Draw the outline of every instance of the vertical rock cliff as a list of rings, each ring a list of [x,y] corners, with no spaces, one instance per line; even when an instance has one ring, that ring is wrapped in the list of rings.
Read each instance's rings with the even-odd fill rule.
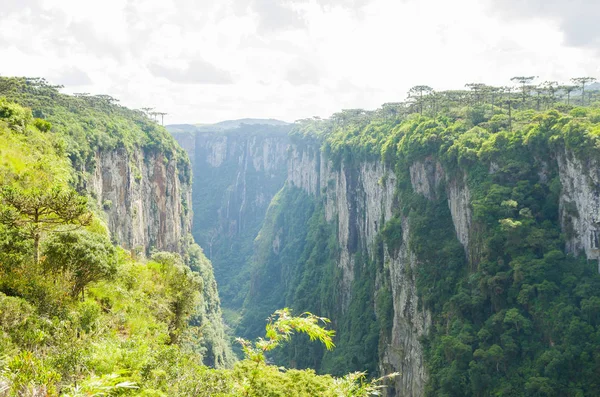
[[[57,87],[49,85],[44,79],[14,78],[0,77],[0,95],[30,108],[34,116],[45,120],[47,129],[57,138],[60,153],[70,159],[72,167],[70,179],[81,194],[89,194],[96,213],[104,217],[114,243],[144,258],[154,250],[175,252],[181,255],[188,266],[198,272],[203,281],[202,301],[197,308],[194,318],[196,325],[202,325],[204,334],[201,348],[206,352],[205,357],[207,363],[217,365],[226,364],[231,358],[221,316],[221,309],[211,264],[190,236],[192,220],[191,195],[191,167],[187,156],[165,129],[141,111],[133,110],[119,105],[117,100],[107,95],[66,95],[59,92]]]
[[[115,240],[127,248],[145,252],[152,249],[180,252],[182,248],[182,238],[191,232],[191,190],[190,169],[179,169],[176,161],[167,157],[161,151],[146,151],[139,149],[129,152],[124,149],[118,149],[113,151],[98,151],[95,156],[94,170],[91,175],[88,187],[98,204],[107,215],[109,228]]]
[[[261,134],[233,135],[221,133],[177,137],[194,159],[194,208],[200,208],[195,233],[207,248],[213,246],[213,256],[222,258],[220,287],[237,307],[244,301],[238,334],[251,338],[264,332],[264,319],[276,309],[287,306],[298,312],[308,311],[329,317],[336,332],[336,348],[332,353],[296,340],[273,356],[282,364],[336,374],[366,369],[370,374],[401,373],[384,392],[389,396],[424,396],[447,390],[449,396],[488,388],[479,380],[498,378],[499,388],[509,376],[494,359],[502,351],[505,366],[522,365],[514,352],[527,351],[535,339],[554,355],[556,341],[542,332],[541,337],[514,325],[515,318],[527,325],[536,321],[539,329],[550,327],[531,302],[536,299],[551,307],[544,292],[577,279],[560,273],[587,274],[585,259],[597,261],[600,256],[600,179],[596,157],[574,152],[561,144],[536,146],[527,140],[515,140],[510,148],[504,146],[510,139],[502,134],[493,135],[478,128],[458,132],[439,150],[443,128],[427,119],[418,128],[431,128],[431,135],[417,129],[419,118],[407,121],[408,127],[385,132],[399,137],[379,153],[364,155],[369,149],[352,140],[362,137],[350,127],[346,142],[339,137],[340,131],[290,136]],[[233,261],[215,249],[219,237],[227,241],[227,252],[244,252]],[[249,285],[234,279],[234,271],[251,280]],[[514,390],[524,387],[522,379],[513,380]],[[490,138],[477,155],[473,148]]]
[[[225,307],[240,308],[244,299],[249,277],[249,264],[254,240],[262,224],[269,203],[285,181],[288,139],[286,126],[252,125],[243,125],[234,129],[178,133],[173,134],[180,144],[188,153],[192,163],[194,177],[192,202],[194,211],[193,234],[197,242],[205,248],[205,252],[213,263],[222,301]]]
[[[567,238],[567,251],[575,255],[584,254],[587,259],[600,260],[600,167],[596,159],[581,160],[573,153],[566,151],[557,156],[562,193],[560,197],[560,212],[561,224]]]
[[[409,218],[399,214],[399,241],[377,241],[378,236],[403,204],[397,194],[397,177],[382,161],[363,161],[350,167],[342,162],[337,168],[318,148],[292,145],[288,165],[288,184],[304,190],[307,194],[320,197],[324,204],[326,221],[335,223],[339,248],[335,263],[339,270],[341,282],[336,293],[340,300],[340,307],[332,316],[338,324],[344,321],[344,316],[354,315],[347,311],[351,301],[358,298],[352,295],[357,267],[365,266],[364,252],[371,261],[381,261],[383,266],[376,275],[376,284],[381,284],[383,279],[389,280],[393,313],[390,329],[380,329],[378,368],[381,373],[398,372],[402,374],[388,391],[388,395],[409,396],[422,396],[427,378],[427,373],[420,339],[426,336],[431,326],[431,314],[419,301],[416,279],[420,260],[411,248],[411,228]],[[410,182],[412,190],[429,201],[446,200],[456,237],[468,252],[471,223],[470,194],[464,179],[449,178],[439,162],[428,159],[414,163],[410,168]],[[373,290],[376,295],[383,293],[379,285]],[[377,250],[383,251],[383,256],[377,257]],[[377,311],[377,299],[371,309]]]
[[[371,321],[381,325],[374,331],[369,331],[376,341],[367,347],[373,352],[356,353],[355,364],[341,363],[335,353],[317,360],[322,370],[339,373],[375,364],[373,369],[381,373],[402,372],[387,394],[402,396],[423,396],[427,375],[420,339],[427,334],[431,326],[431,314],[419,301],[416,284],[419,261],[410,244],[410,223],[407,216],[398,215],[400,240],[384,242],[380,235],[387,223],[398,213],[397,180],[395,173],[380,161],[366,161],[348,166],[343,162],[336,165],[321,151],[320,142],[293,144],[284,136],[242,136],[222,133],[213,133],[179,134],[173,134],[194,160],[194,188],[195,236],[206,248],[214,264],[222,295],[236,303],[228,291],[235,270],[250,277],[247,270],[251,261],[259,268],[267,263],[275,264],[261,276],[254,274],[252,284],[245,287],[241,296],[246,298],[246,321],[241,329],[251,337],[253,327],[258,334],[266,316],[280,306],[287,305],[302,310],[313,310],[332,318],[339,335],[348,344],[366,335],[352,335],[351,320],[359,300],[366,298],[358,293],[368,277],[369,293],[367,305],[359,310],[374,312]],[[310,224],[320,211],[335,236],[335,249],[326,250],[332,261],[330,272],[334,276],[320,275],[332,282],[326,286],[332,299],[316,307],[300,307],[297,302],[302,287],[300,263],[290,263],[291,259],[310,262],[309,230],[294,233],[293,218],[304,218],[300,223]],[[459,241],[468,252],[471,219],[470,194],[464,179],[448,178],[438,162],[417,162],[410,168],[410,182],[414,191],[429,200],[445,199]],[[233,252],[236,242],[253,240],[257,236],[257,245],[249,247],[235,263],[224,263],[231,256],[217,250],[222,240],[227,242],[226,251]],[[271,201],[280,188],[297,197],[305,196],[307,204],[297,199],[293,205],[281,198]],[[366,274],[369,262],[378,263],[376,272]],[[290,354],[290,361],[302,367],[302,359]],[[338,352],[353,349],[339,342]],[[234,283],[236,291],[244,288],[242,283]],[[323,258],[316,266],[328,267]],[[269,202],[274,214],[266,215]],[[254,307],[263,307],[253,318]],[[389,319],[375,319],[389,315]]]

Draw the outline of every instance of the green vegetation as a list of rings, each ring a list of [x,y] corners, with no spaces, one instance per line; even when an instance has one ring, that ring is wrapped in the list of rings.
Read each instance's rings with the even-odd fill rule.
[[[422,340],[429,377],[426,393],[433,396],[482,396],[497,395],[578,396],[600,394],[597,374],[600,370],[600,324],[598,320],[600,281],[596,264],[566,251],[564,241],[574,233],[568,226],[561,230],[559,156],[567,156],[591,165],[600,159],[600,112],[596,95],[584,89],[589,79],[578,80],[579,88],[567,89],[551,82],[532,88],[530,77],[522,77],[518,90],[471,84],[468,91],[434,92],[425,86],[411,90],[410,103],[388,104],[376,111],[347,110],[327,120],[313,119],[300,121],[292,132],[292,138],[299,146],[317,143],[336,167],[343,163],[350,176],[362,161],[383,161],[396,172],[398,205],[393,218],[383,227],[370,259],[359,246],[354,248],[354,279],[347,311],[343,314],[339,300],[343,295],[337,270],[337,231],[323,218],[320,201],[287,186],[273,202],[258,240],[254,276],[241,325],[249,332],[255,332],[258,319],[282,302],[298,311],[317,311],[330,317],[338,332],[336,352],[297,347],[293,341],[278,359],[288,365],[317,368],[321,372],[343,373],[359,365],[375,376],[382,345],[391,329],[391,293],[387,266],[380,257],[382,243],[395,250],[403,239],[402,219],[409,223],[408,247],[417,257],[416,281],[420,304],[434,315],[431,332]],[[473,233],[467,254],[456,237],[444,180],[430,200],[412,190],[409,169],[418,160],[441,164],[448,179],[462,181],[464,175],[471,195]],[[568,216],[578,216],[575,210],[565,206]],[[273,251],[273,241],[279,242],[277,252]],[[311,254],[318,258],[312,265]]]
[[[371,375],[377,374],[378,345],[381,333],[390,328],[391,316],[391,300],[389,279],[383,277],[379,286],[375,286],[375,273],[383,264],[383,258],[379,257],[374,260],[358,255],[349,307],[350,316],[342,316],[339,309],[343,298],[339,292],[342,288],[341,271],[336,264],[339,254],[337,231],[333,225],[326,221],[323,205],[300,189],[286,186],[274,198],[269,209],[262,229],[256,241],[256,255],[253,260],[254,269],[251,287],[237,332],[247,337],[259,335],[262,320],[276,307],[288,306],[297,311],[320,312],[331,318],[334,327],[338,332],[336,339],[337,349],[328,352],[320,346],[308,344],[305,338],[294,340],[274,356],[275,361],[298,368],[313,368],[322,373],[327,373],[340,376],[348,372],[366,371]],[[376,299],[379,308],[374,309]]]
[[[188,158],[172,137],[161,127],[143,112],[129,109],[119,105],[117,100],[107,95],[92,95],[86,94],[66,95],[59,92],[60,86],[52,86],[43,79],[35,78],[0,77],[0,97],[6,97],[0,104],[0,115],[12,128],[23,129],[22,125],[35,117],[33,124],[38,130],[45,132],[51,129],[57,145],[61,153],[66,153],[73,165],[72,170],[78,187],[87,181],[86,172],[93,172],[96,152],[121,148],[130,152],[140,148],[147,152],[158,151],[164,153],[167,159],[176,161],[180,170],[180,177],[189,182],[191,177]],[[23,106],[33,110],[33,114],[29,111],[19,114]]]
[[[208,262],[199,248],[190,242],[185,259],[173,253],[155,253],[148,262],[133,261],[129,253],[113,246],[101,218],[88,207],[86,198],[70,188],[74,174],[62,145],[62,135],[53,133],[52,125],[34,121],[30,110],[1,98],[0,137],[0,180],[3,187],[0,196],[0,353],[1,358],[0,389],[11,395],[49,394],[90,395],[106,390],[123,393],[144,390],[145,395],[156,389],[155,395],[170,394],[166,376],[160,373],[186,359],[200,368],[203,359],[222,366],[225,346],[218,346],[221,335],[210,335],[214,327],[203,317],[209,312],[203,306],[215,301],[205,299],[207,288],[214,294],[214,279]],[[197,325],[187,325],[194,318]]]
[[[333,348],[333,332],[322,327],[328,320],[306,313],[294,317],[287,308],[277,312],[269,321],[265,338],[253,343],[241,340],[248,357],[233,365],[222,333],[216,286],[210,263],[188,235],[183,253],[153,252],[149,259],[140,259],[112,243],[100,209],[94,207],[83,193],[74,189],[82,175],[74,170],[80,159],[64,147],[66,142],[75,143],[51,122],[34,119],[30,110],[5,99],[0,99],[0,221],[0,395],[15,396],[207,396],[237,397],[242,396],[368,396],[378,394],[383,380],[374,382],[367,380],[364,373],[354,373],[341,378],[316,375],[314,371],[287,370],[267,364],[266,354],[288,340],[294,331],[323,342],[326,348]],[[98,148],[90,144],[91,153]]]

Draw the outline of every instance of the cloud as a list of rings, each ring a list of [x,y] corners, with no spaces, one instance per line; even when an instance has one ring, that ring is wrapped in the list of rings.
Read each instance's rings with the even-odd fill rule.
[[[600,53],[592,50],[599,34],[590,21],[600,13],[593,1],[523,0],[461,0],[457,2],[441,0],[223,0],[218,2],[190,0],[115,0],[91,1],[71,0],[3,0],[0,14],[0,75],[40,76],[65,85],[66,92],[106,93],[119,98],[125,106],[136,108],[151,106],[169,112],[169,122],[212,122],[231,118],[260,117],[292,120],[317,115],[326,117],[343,108],[376,108],[383,103],[403,100],[408,89],[415,84],[427,84],[438,90],[460,88],[467,82],[478,81],[498,85],[510,84],[510,77],[517,75],[539,75],[542,80],[568,81],[573,76],[600,76]]]
[[[600,45],[600,29],[598,24],[600,20],[600,2],[596,0],[488,0],[492,11],[499,11],[505,19],[522,19],[549,18],[557,23],[564,35],[565,42],[568,46],[598,49]]]
[[[149,63],[148,68],[153,75],[157,77],[162,77],[172,82],[182,84],[231,84],[233,81],[231,74],[229,72],[219,69],[215,66],[201,59],[195,59],[188,64],[187,67],[181,69],[169,67],[155,63]]]
[[[312,63],[305,59],[299,58],[298,57],[288,69],[286,73],[286,80],[293,85],[305,85],[318,84],[320,80],[320,73],[318,68]]]
[[[306,6],[311,4],[311,0],[236,0],[235,5],[238,11],[242,14],[248,12],[256,14],[258,18],[258,32],[261,34],[269,34],[291,30],[304,30],[308,28],[308,23],[305,11]],[[357,12],[374,0],[317,0],[313,3],[323,8],[337,7]]]
[[[281,1],[265,0],[254,0],[253,4],[253,8],[259,17],[259,29],[264,32],[271,32],[283,30],[306,28],[306,24],[305,21],[299,12],[291,8],[290,4]]]
[[[54,76],[52,78],[53,81],[59,84],[66,86],[84,86],[92,84],[92,80],[87,73],[76,67],[71,67],[67,69],[60,71]]]
[[[39,11],[39,0],[3,0],[2,5],[0,8],[0,18],[4,17],[12,13],[27,11]]]
[[[74,38],[83,48],[87,52],[98,55],[107,55],[119,59],[123,59],[128,49],[121,47],[116,43],[112,42],[102,35],[94,31],[94,29],[88,24],[84,22],[73,22],[68,25],[67,31],[69,36]]]
[[[266,35],[283,31],[306,28],[306,22],[301,13],[294,7],[300,0],[234,0],[234,8],[238,15],[247,15],[249,14],[257,16],[257,30],[262,34]]]

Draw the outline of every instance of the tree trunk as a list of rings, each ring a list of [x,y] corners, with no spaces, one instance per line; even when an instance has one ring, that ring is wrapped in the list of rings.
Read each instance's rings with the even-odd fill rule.
[[[39,231],[35,231],[34,234],[34,259],[36,264],[39,263],[40,259],[39,249],[40,243],[40,235]]]

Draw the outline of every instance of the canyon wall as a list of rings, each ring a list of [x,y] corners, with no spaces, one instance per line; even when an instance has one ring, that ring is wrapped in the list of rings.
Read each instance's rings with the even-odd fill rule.
[[[88,188],[106,214],[109,228],[115,241],[127,248],[145,253],[151,249],[180,252],[182,248],[182,238],[191,232],[192,213],[191,208],[191,183],[188,169],[180,169],[176,161],[167,158],[164,153],[157,151],[144,152],[141,148],[130,152],[122,148],[112,151],[100,151],[96,153],[94,170],[90,178]]]
[[[175,135],[194,160],[194,207],[197,212],[194,234],[205,247],[220,246],[212,255],[221,289],[233,307],[239,308],[244,300],[245,332],[257,323],[255,330],[260,331],[266,315],[283,305],[306,310],[320,310],[332,318],[334,328],[338,329],[340,355],[324,352],[312,363],[302,363],[301,348],[296,345],[283,354],[291,365],[308,366],[334,373],[355,369],[353,362],[364,366],[366,362],[344,344],[364,342],[365,335],[350,335],[357,325],[349,325],[356,315],[356,306],[372,312],[368,317],[376,325],[376,370],[381,374],[396,372],[401,373],[384,392],[389,396],[421,396],[425,394],[428,375],[422,340],[432,331],[432,313],[422,301],[416,278],[426,258],[415,251],[414,224],[406,209],[415,195],[441,210],[440,224],[450,225],[444,238],[462,248],[464,268],[476,271],[487,250],[481,238],[485,225],[476,221],[473,209],[474,195],[467,170],[459,168],[447,169],[434,156],[424,157],[409,164],[401,182],[397,170],[380,160],[332,161],[322,149],[320,141],[291,139],[283,135],[235,135],[202,133],[190,138]],[[554,171],[540,168],[540,183],[548,183],[549,177],[558,177],[560,182],[559,215],[566,238],[565,252],[595,260],[599,257],[598,245],[600,222],[600,181],[597,163],[581,161],[574,154],[566,152],[549,157]],[[317,231],[329,230],[336,245],[333,250],[314,241]],[[303,284],[311,271],[329,279],[325,286]],[[325,250],[333,260],[333,269],[323,257],[312,270],[307,270],[318,250]],[[297,306],[303,293],[323,302]],[[313,225],[321,212],[329,227],[319,229]],[[245,250],[232,267],[231,254],[239,251],[236,246]],[[252,280],[248,285],[233,278],[236,272]],[[369,290],[368,303],[357,303],[365,289]],[[301,223],[308,224],[304,229],[292,220],[294,216],[301,218]],[[385,321],[386,304],[390,305],[390,322]],[[493,164],[489,168],[490,176],[497,171]],[[236,295],[227,289],[234,285]],[[259,305],[262,311],[251,313]]]

